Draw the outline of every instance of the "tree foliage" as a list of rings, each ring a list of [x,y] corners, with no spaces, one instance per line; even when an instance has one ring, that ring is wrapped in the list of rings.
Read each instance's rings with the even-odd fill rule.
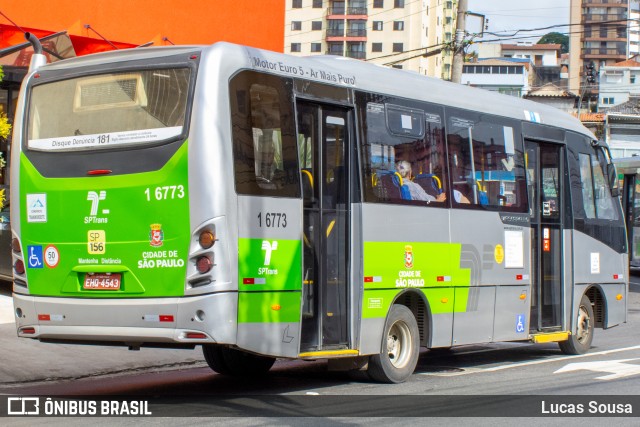
[[[541,37],[537,44],[561,44],[561,53],[568,53],[569,49],[569,36],[556,32],[551,32]]]

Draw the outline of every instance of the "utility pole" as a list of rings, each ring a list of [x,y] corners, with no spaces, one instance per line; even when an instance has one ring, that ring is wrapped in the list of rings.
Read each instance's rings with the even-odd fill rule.
[[[454,53],[452,67],[451,81],[455,83],[460,83],[461,79],[464,59],[464,41],[466,21],[466,16],[468,9],[468,4],[467,0],[459,0],[456,27],[456,32],[454,46]]]

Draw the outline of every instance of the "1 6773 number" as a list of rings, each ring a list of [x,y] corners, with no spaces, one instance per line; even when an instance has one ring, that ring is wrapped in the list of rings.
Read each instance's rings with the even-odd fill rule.
[[[277,213],[271,212],[261,212],[257,215],[259,227],[276,228],[285,228],[287,225],[287,218],[286,213],[282,213],[278,212]]]

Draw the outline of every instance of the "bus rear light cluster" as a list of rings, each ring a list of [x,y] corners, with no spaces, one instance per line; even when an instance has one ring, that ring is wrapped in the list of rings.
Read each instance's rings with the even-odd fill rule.
[[[22,327],[24,328],[20,328],[20,330],[19,330],[21,334],[35,334],[36,331],[34,327]]]
[[[196,264],[196,268],[199,273],[203,274],[209,272],[213,266],[213,264],[210,258],[206,256],[201,256],[197,259]]]

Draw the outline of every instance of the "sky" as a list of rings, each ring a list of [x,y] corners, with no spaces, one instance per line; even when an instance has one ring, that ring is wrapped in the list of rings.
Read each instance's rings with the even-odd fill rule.
[[[522,31],[512,37],[507,36],[518,30],[540,28],[569,23],[569,0],[468,0],[468,10],[472,12],[485,15],[489,20],[487,31],[498,34],[505,44],[528,40],[535,42],[543,35],[550,32],[568,33],[570,28],[566,26],[542,30],[524,32]],[[494,41],[498,42],[498,37],[485,33],[484,42]],[[529,38],[526,36],[534,36]]]

